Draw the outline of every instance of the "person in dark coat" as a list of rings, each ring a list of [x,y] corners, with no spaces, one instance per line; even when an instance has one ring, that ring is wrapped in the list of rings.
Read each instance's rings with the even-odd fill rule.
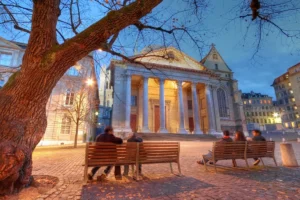
[[[224,130],[226,131],[223,131],[223,137],[217,142],[233,142],[233,140],[230,136],[230,132],[228,130]],[[204,161],[206,163],[209,161],[207,160],[201,160],[197,161],[198,164],[203,165],[204,165]],[[209,150],[208,154],[205,155],[208,157],[212,157],[212,151]],[[211,161],[210,164],[212,163]]]
[[[130,142],[135,142],[142,143],[143,141],[143,139],[137,136],[136,133],[132,133],[132,135],[128,138],[127,142],[129,143]],[[124,165],[124,171],[123,175],[126,176],[128,176],[129,169],[129,165]],[[138,171],[139,169],[139,174],[143,173],[142,172],[142,166],[140,163],[138,167],[139,168]]]
[[[259,130],[253,130],[252,133],[253,136],[252,141],[266,141],[266,140],[262,135],[261,131]],[[254,158],[255,162],[252,164],[255,166],[259,164],[260,163],[260,159],[256,158]]]
[[[120,138],[114,136],[113,132],[113,128],[109,126],[107,126],[104,131],[104,133],[97,136],[96,141],[97,142],[113,143],[118,144],[122,144],[123,142],[124,141]],[[104,172],[101,176],[101,179],[105,179],[110,172],[113,166],[107,166]],[[94,167],[91,171],[90,175],[89,173],[88,175],[88,179],[91,180],[93,179],[93,177],[100,168],[101,167]],[[121,176],[121,173],[120,166],[115,166],[115,175],[116,177]]]

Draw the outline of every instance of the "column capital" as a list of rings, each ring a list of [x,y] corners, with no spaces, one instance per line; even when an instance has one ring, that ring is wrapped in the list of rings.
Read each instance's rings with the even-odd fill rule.
[[[195,85],[199,83],[196,81],[191,81],[191,84],[195,86],[197,86]]]
[[[214,84],[210,83],[205,83],[205,87],[209,89],[214,90],[218,88],[218,86]]]
[[[157,77],[159,78],[159,82],[162,83],[164,83],[166,79],[163,77]]]
[[[151,75],[145,74],[142,75],[143,79],[148,79],[150,76]]]
[[[176,83],[178,88],[182,88],[182,85],[183,81],[181,80],[177,80]]]
[[[132,76],[132,73],[130,71],[126,71],[125,76]]]

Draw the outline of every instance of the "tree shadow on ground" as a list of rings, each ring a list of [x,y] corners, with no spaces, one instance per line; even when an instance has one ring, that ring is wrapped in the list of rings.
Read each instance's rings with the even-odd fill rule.
[[[127,182],[113,182],[108,181],[101,183],[93,183],[83,186],[82,191],[82,199],[138,199],[161,198],[166,197],[180,193],[191,191],[203,188],[214,187],[214,185],[208,184],[197,179],[190,177],[180,176],[182,177],[175,176],[170,177],[160,178],[145,178],[140,181],[135,181],[131,180]]]

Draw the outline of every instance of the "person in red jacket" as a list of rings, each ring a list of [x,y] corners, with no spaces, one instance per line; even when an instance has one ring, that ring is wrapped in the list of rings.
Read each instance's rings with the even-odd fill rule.
[[[118,144],[122,144],[123,142],[124,141],[120,138],[114,136],[113,132],[113,128],[109,126],[107,126],[104,131],[104,133],[97,136],[96,141],[97,142],[113,143]],[[88,179],[92,181],[93,177],[100,168],[101,167],[94,167],[88,175]],[[110,172],[113,166],[107,166],[102,175],[101,173],[101,179],[105,179]],[[115,166],[115,174],[116,178],[120,178],[121,177],[121,173],[120,166]]]

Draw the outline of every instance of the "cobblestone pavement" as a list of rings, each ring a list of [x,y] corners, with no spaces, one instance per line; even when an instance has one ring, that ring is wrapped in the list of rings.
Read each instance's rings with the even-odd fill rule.
[[[218,173],[214,173],[212,166],[207,173],[203,166],[199,166],[196,162],[201,154],[205,154],[211,148],[212,142],[181,142],[181,166],[183,176],[179,177],[170,173],[170,169],[168,164],[143,165],[143,180],[136,182],[131,177],[125,178],[121,181],[116,181],[111,174],[107,181],[100,183],[94,182],[83,186],[82,183],[83,178],[84,148],[72,149],[43,149],[35,151],[33,157],[34,164],[33,169],[33,175],[46,175],[57,176],[60,180],[57,186],[44,195],[40,196],[40,199],[102,199],[231,199],[292,199],[300,199],[300,168],[289,168],[279,167],[275,168],[271,159],[264,159],[265,163],[270,166],[264,169],[260,166],[251,168],[251,170],[246,170],[244,161],[240,160],[238,162],[239,168],[233,169],[230,161],[219,161]],[[293,143],[293,145],[299,164],[300,162],[300,143]],[[279,142],[276,146],[276,155],[279,165],[281,165]],[[174,164],[174,172],[176,172],[176,165]],[[249,158],[249,163],[253,162]]]

